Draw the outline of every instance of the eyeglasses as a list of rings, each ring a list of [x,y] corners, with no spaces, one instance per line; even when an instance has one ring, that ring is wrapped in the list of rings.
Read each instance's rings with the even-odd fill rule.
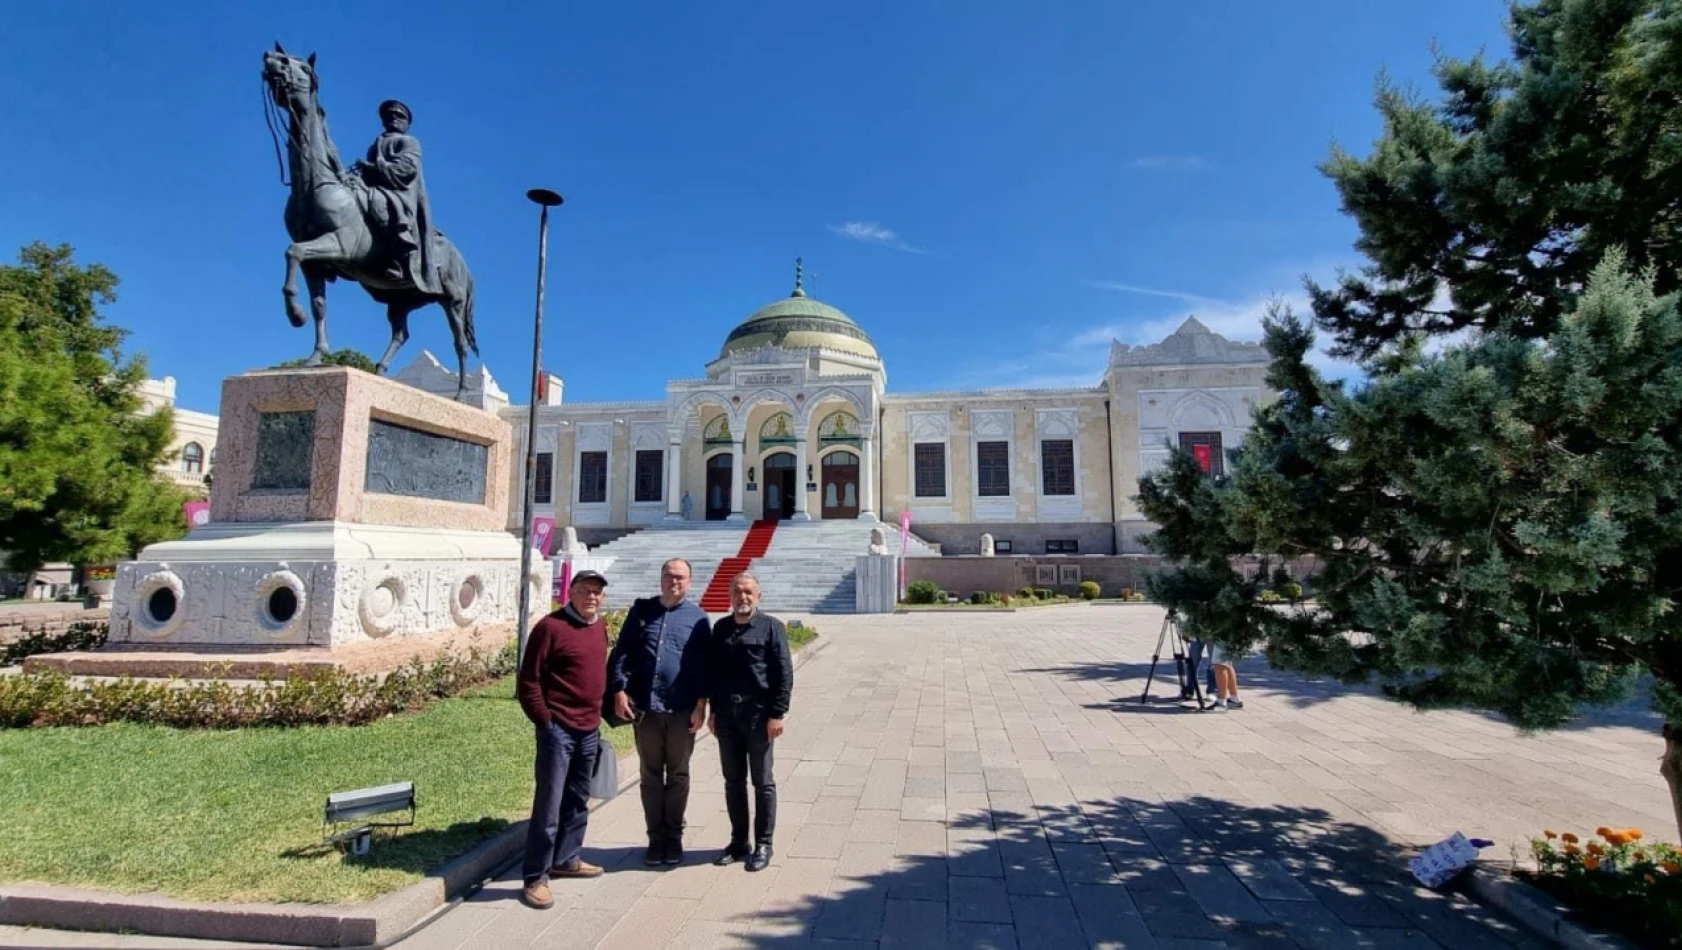
[[[573,596],[582,597],[601,597],[605,595],[605,591],[600,589],[585,588],[575,592]]]
[[[663,580],[687,580],[689,579],[688,575],[680,575],[672,573],[665,573],[661,575]]]

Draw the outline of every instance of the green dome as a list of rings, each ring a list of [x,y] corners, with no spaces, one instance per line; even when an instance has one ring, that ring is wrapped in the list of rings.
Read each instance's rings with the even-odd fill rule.
[[[721,350],[720,357],[772,345],[790,349],[821,347],[879,360],[879,354],[867,334],[841,310],[806,296],[798,285],[792,295],[755,311],[729,334]]]

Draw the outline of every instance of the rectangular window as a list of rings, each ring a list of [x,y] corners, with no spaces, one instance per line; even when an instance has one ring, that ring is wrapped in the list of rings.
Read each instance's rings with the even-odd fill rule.
[[[945,497],[946,491],[944,443],[916,443],[914,446],[915,492],[916,497]]]
[[[983,497],[1005,497],[1010,495],[1009,452],[1009,443],[1003,441],[977,442],[977,474],[978,496]]]
[[[663,450],[637,450],[635,456],[634,501],[639,502],[658,502],[662,500]]]
[[[1007,539],[996,539],[994,549],[996,554],[1012,553],[1012,541]]]
[[[607,491],[607,453],[603,451],[587,451],[579,453],[579,504],[605,503]]]
[[[546,505],[553,504],[553,453],[547,452],[537,452],[535,458],[534,491],[533,495],[535,504]]]
[[[1072,440],[1043,440],[1041,444],[1042,450],[1042,494],[1049,496],[1069,496],[1075,494],[1075,484]]]
[[[1180,432],[1179,443],[1181,449],[1192,454],[1205,473],[1212,477],[1221,477],[1224,473],[1224,454],[1222,448],[1222,434],[1218,431],[1211,432]]]
[[[1046,541],[1045,548],[1047,554],[1071,554],[1078,553],[1078,541],[1071,539],[1051,539]]]

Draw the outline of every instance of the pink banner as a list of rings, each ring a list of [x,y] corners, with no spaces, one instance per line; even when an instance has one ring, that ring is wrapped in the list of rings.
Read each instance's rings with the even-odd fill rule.
[[[210,522],[210,506],[209,501],[191,501],[184,503],[183,508],[184,514],[189,530]]]
[[[1208,445],[1196,445],[1192,447],[1195,459],[1201,470],[1206,473],[1210,472],[1212,467],[1212,446]]]
[[[555,605],[562,606],[567,602],[573,570],[570,558],[562,560],[559,571],[554,574],[554,588],[552,596]]]
[[[531,544],[545,557],[549,557],[553,544],[555,519],[551,517],[542,516],[534,518],[533,523]]]
[[[904,599],[906,588],[906,556],[908,549],[911,514],[908,508],[900,512],[901,552],[901,558],[898,566],[900,598]]]

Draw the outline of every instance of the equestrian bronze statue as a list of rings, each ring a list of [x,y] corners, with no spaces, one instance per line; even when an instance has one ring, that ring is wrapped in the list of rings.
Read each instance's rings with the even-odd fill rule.
[[[458,362],[458,400],[466,386],[468,349],[478,354],[473,322],[474,294],[472,278],[460,253],[435,225],[424,182],[419,141],[409,132],[414,113],[403,103],[389,99],[378,108],[384,130],[361,159],[345,167],[329,134],[312,53],[306,60],[290,56],[277,42],[273,51],[265,52],[263,75],[272,133],[286,135],[287,163],[281,180],[291,186],[284,223],[293,242],[286,250],[286,276],[283,291],[289,322],[302,328],[307,316],[298,299],[296,281],[302,271],[316,330],[315,347],[305,365],[319,365],[328,352],[325,285],[341,277],[358,282],[375,301],[385,304],[391,329],[391,340],[375,370],[383,375],[408,337],[408,315],[431,302],[441,304],[450,323]]]

